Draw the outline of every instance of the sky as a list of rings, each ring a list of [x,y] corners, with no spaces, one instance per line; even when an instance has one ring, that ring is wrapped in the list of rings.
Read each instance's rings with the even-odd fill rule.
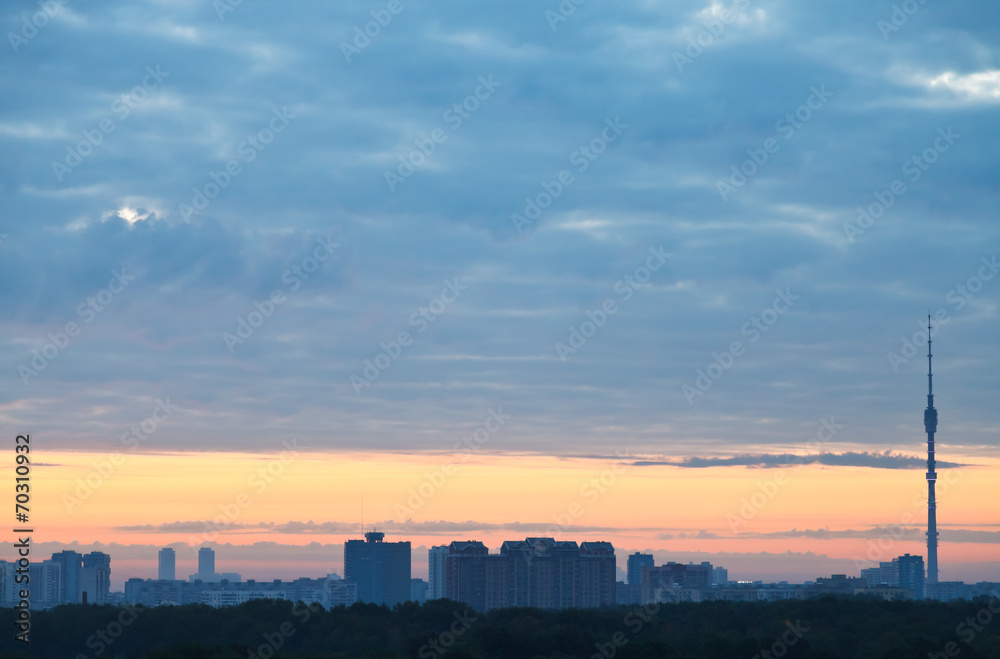
[[[32,538],[43,554],[66,547],[110,551],[114,587],[131,577],[154,577],[156,549],[176,546],[179,572],[194,571],[197,546],[217,547],[219,568],[265,579],[342,573],[342,542],[374,527],[413,543],[414,576],[426,574],[426,547],[470,538],[490,545],[534,535],[614,542],[621,568],[628,552],[652,551],[658,562],[712,560],[736,578],[799,581],[857,570],[907,552],[924,555],[928,314],[931,318],[938,439],[942,580],[1000,581],[998,306],[1000,31],[995,3],[819,1],[423,2],[52,1],[7,3],[2,10],[0,147],[0,429],[9,438],[30,434]],[[5,463],[13,499],[14,448]]]

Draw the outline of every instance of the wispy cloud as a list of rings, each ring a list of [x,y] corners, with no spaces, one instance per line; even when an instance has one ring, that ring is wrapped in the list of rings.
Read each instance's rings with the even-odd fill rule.
[[[865,467],[883,469],[917,469],[926,468],[926,458],[895,453],[887,450],[882,452],[865,452],[823,453],[808,455],[784,454],[747,454],[729,457],[690,457],[671,460],[642,460],[634,462],[634,466],[670,466],[684,468],[700,468],[738,466],[761,468],[776,468],[809,464],[848,467]],[[940,468],[953,468],[969,466],[961,463],[939,461],[935,464]]]
[[[385,520],[368,525],[366,529],[413,535],[454,535],[475,532],[509,531],[515,535],[579,533],[604,533],[622,531],[622,527],[577,525],[558,525],[554,523],[524,523],[520,522],[492,523],[471,520],[459,522],[439,520],[418,522]],[[207,521],[181,521],[159,524],[129,525],[115,526],[114,530],[123,532],[156,534],[165,533],[191,533],[202,532],[208,529],[222,533],[260,533],[318,535],[347,535],[360,536],[360,529],[357,523],[298,521],[285,522],[235,523],[223,526]],[[650,531],[650,528],[629,528],[635,531]]]
[[[866,529],[794,529],[770,532],[748,532],[732,534],[717,534],[708,532],[690,533],[658,533],[657,538],[666,540],[690,538],[717,539],[752,539],[775,540],[798,538],[818,540],[891,538],[895,540],[920,541],[925,539],[926,528],[917,526],[876,526]],[[953,528],[939,529],[941,541],[952,543],[973,543],[1000,544],[1000,531],[984,531],[975,529]]]

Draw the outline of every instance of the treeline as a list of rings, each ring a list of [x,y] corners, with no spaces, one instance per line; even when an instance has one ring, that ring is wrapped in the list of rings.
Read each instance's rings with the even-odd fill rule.
[[[317,604],[257,600],[235,607],[217,609],[203,605],[168,606],[156,608],[72,605],[32,613],[31,646],[15,641],[14,610],[0,608],[0,621],[7,632],[0,641],[0,656],[30,659],[77,659],[95,657],[162,659],[310,659],[337,657],[452,659],[472,658],[513,659],[549,658],[640,659],[656,658],[729,659],[805,658],[848,659],[1000,658],[1000,601],[995,598],[953,602],[886,602],[882,600],[828,597],[808,600],[767,603],[714,602],[575,610],[503,609],[480,614],[457,602],[439,600],[422,605],[408,603],[392,608],[362,604],[325,610]]]

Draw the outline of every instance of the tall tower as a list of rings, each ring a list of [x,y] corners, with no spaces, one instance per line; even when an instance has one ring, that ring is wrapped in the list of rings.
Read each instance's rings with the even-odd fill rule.
[[[938,419],[933,400],[932,375],[931,325],[929,314],[928,319],[928,386],[927,407],[924,413],[924,420],[927,437],[927,469],[926,478],[928,486],[927,560],[927,584],[934,584],[938,583],[938,562],[937,557],[938,535],[936,527],[936,510],[935,487],[936,480],[935,461],[935,435]]]

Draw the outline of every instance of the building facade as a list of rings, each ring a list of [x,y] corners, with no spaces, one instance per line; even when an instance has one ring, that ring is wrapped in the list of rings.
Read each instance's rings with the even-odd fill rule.
[[[898,577],[898,584],[893,584],[903,588],[909,588],[913,593],[913,599],[924,599],[924,560],[922,556],[911,556],[909,553],[904,555],[893,559]]]
[[[432,546],[428,552],[428,586],[427,599],[431,600],[445,597],[445,564],[449,549],[448,545]]]
[[[370,532],[365,534],[365,540],[349,540],[345,542],[344,555],[344,580],[356,584],[358,601],[392,606],[410,599],[411,562],[411,542],[384,543],[384,534],[379,532]]]
[[[214,550],[208,547],[201,547],[198,553],[198,567],[197,578],[203,581],[215,581],[215,554]]]
[[[204,603],[216,607],[236,605],[255,599],[283,599],[310,604],[317,602],[326,608],[343,605],[348,606],[357,600],[355,586],[342,580],[334,574],[320,579],[302,578],[289,582],[277,580],[258,582],[254,580],[243,582],[232,582],[225,580],[216,582],[194,581],[129,579],[125,584],[124,601],[129,604],[140,604],[146,606],[173,605],[197,603]]]
[[[572,607],[590,608],[615,604],[616,595],[614,547],[608,542],[585,542],[581,544],[547,538],[528,538],[522,541],[503,542],[499,554],[489,554],[487,548],[479,541],[451,542],[446,560],[446,597],[463,602],[480,611],[506,607],[532,607],[548,609],[560,609]]]
[[[631,586],[637,586],[641,584],[642,576],[642,568],[647,567],[651,568],[655,565],[653,555],[636,552],[628,556],[627,563],[627,583]]]
[[[176,579],[176,558],[174,549],[170,548],[164,548],[159,551],[158,558],[158,580],[165,581],[171,581]]]
[[[110,555],[95,551],[83,556],[78,585],[78,595],[76,601],[94,604],[104,604],[108,602],[110,591],[111,559]]]

